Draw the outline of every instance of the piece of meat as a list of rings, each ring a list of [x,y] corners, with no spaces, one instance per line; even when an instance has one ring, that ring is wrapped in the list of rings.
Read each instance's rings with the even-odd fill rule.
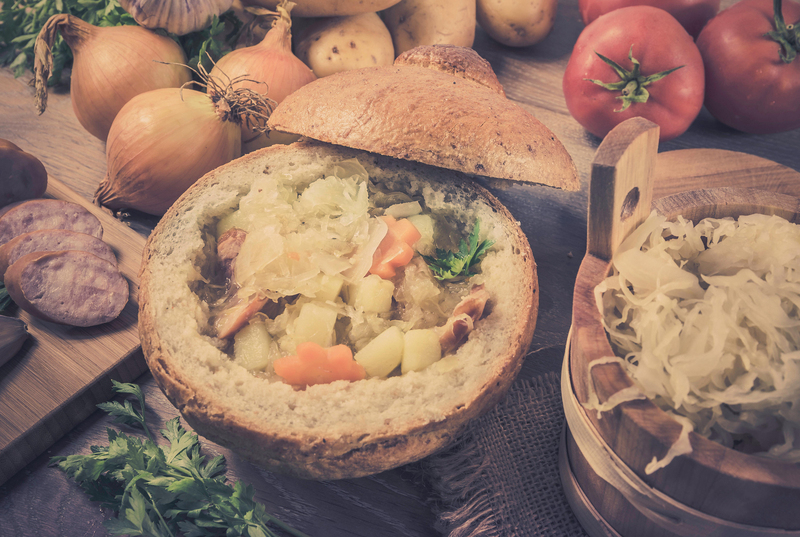
[[[44,229],[21,234],[0,247],[0,279],[11,264],[24,255],[34,252],[51,251],[78,250],[91,253],[115,265],[118,263],[113,250],[108,244],[94,236],[65,229]]]
[[[23,202],[6,211],[0,218],[0,246],[21,234],[42,229],[67,229],[101,238],[103,232],[102,225],[98,218],[81,205],[65,201],[52,199],[37,199]]]
[[[256,293],[245,299],[241,299],[235,296],[225,306],[221,313],[215,318],[213,325],[218,338],[225,339],[233,336],[257,313],[266,305],[269,299],[265,297],[259,297]]]
[[[247,235],[246,231],[238,228],[231,228],[220,236],[217,242],[217,253],[222,271],[228,284],[232,282],[235,268],[235,261],[241,249],[241,247]]]
[[[115,265],[90,253],[74,250],[56,252],[34,252],[21,257],[9,267],[5,274],[5,283],[8,293],[18,306],[32,315],[44,320],[56,323],[84,327],[93,326],[109,322],[120,315],[129,298],[128,282]]]
[[[482,317],[485,306],[490,297],[489,293],[485,289],[483,284],[472,287],[470,294],[463,298],[455,307],[453,311],[453,316],[457,316],[463,313],[465,313],[471,317],[474,323]]]
[[[475,324],[483,315],[485,306],[491,296],[482,284],[472,288],[469,295],[463,298],[455,307],[452,314],[448,319],[444,326],[439,328],[439,340],[443,355],[450,353],[459,347],[466,339],[468,335],[473,329]]]
[[[468,335],[472,330],[474,326],[473,319],[466,313],[455,316],[451,316],[440,330],[439,341],[443,356],[457,349],[466,339]]]

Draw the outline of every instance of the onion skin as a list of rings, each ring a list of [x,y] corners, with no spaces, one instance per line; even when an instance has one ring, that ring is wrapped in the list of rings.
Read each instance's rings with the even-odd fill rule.
[[[229,9],[233,3],[233,0],[119,0],[120,5],[142,26],[152,29],[164,29],[171,33],[182,35],[205,28],[211,25],[213,17],[221,14]]]
[[[74,112],[81,125],[92,135],[105,142],[114,118],[123,106],[136,95],[159,88],[179,87],[191,80],[191,71],[185,66],[186,58],[180,46],[171,39],[137,26],[95,27],[73,16],[61,14],[51,17],[37,37],[35,69],[37,100],[42,99],[39,109],[41,114],[46,106],[46,84],[52,64],[48,43],[52,45],[58,32],[70,47],[74,56],[70,86],[71,99]],[[165,65],[157,62],[166,62],[174,65]]]
[[[95,194],[95,201],[111,209],[134,209],[150,214],[160,216],[195,182],[208,172],[240,156],[241,152],[241,130],[238,122],[229,120],[218,112],[210,96],[194,90],[174,88],[164,88],[141,94],[130,100],[120,111],[109,132],[106,151],[108,172]]]
[[[222,57],[211,71],[209,76],[214,77],[225,83],[240,76],[244,79],[233,84],[237,88],[247,88],[259,93],[266,93],[268,98],[279,103],[287,96],[301,87],[317,79],[312,70],[291,52],[291,22],[279,17],[261,42],[253,46],[237,49]],[[299,136],[275,132],[267,134],[255,132],[242,123],[242,136],[247,152],[278,143],[287,144],[297,140]]]

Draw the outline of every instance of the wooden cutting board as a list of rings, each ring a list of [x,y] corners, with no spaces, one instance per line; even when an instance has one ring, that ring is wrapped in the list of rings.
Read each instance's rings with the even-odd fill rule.
[[[19,310],[12,312],[26,322],[31,335],[20,352],[0,368],[0,484],[42,453],[56,441],[96,410],[95,405],[112,397],[110,378],[129,383],[147,370],[140,348],[137,325],[138,311],[138,274],[145,238],[105,211],[79,196],[61,182],[50,176],[46,196],[78,203],[100,218],[104,228],[104,240],[115,250],[121,271],[129,282],[130,298],[122,313],[116,320],[101,326],[82,328],[63,326],[38,320]]]

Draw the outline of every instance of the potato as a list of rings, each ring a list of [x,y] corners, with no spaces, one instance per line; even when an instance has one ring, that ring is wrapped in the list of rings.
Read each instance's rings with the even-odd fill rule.
[[[541,41],[550,33],[555,21],[558,0],[477,0],[477,20],[482,29],[495,40],[508,46],[521,47],[532,45]]]
[[[306,303],[301,306],[300,312],[294,323],[294,331],[293,338],[296,344],[307,342],[314,342],[325,348],[329,347],[333,344],[334,338],[334,327],[337,317],[337,312],[333,309],[313,303]]]
[[[434,244],[435,226],[433,218],[430,215],[424,214],[409,216],[408,219],[417,229],[421,233],[421,238],[415,243],[414,248],[423,255],[433,255],[434,251]]]
[[[351,299],[349,302],[354,307],[359,308],[366,312],[383,313],[390,311],[392,307],[392,298],[395,288],[392,282],[374,274],[370,274],[355,284],[351,286],[349,295]]]
[[[410,371],[419,371],[440,360],[442,356],[441,348],[438,336],[434,330],[430,329],[413,329],[405,333],[404,338],[403,355],[401,363],[401,372],[404,374]]]
[[[474,42],[476,22],[476,0],[402,0],[382,13],[384,21],[392,36],[396,56],[419,45],[449,44],[470,48]]]
[[[237,332],[234,338],[234,361],[249,371],[260,371],[266,369],[271,362],[274,348],[273,341],[267,330],[265,323],[261,322],[254,322],[245,326]]]
[[[356,15],[323,19],[309,27],[298,39],[295,51],[296,55],[320,78],[337,72],[366,67],[391,65],[394,60],[394,49],[390,33],[377,13],[372,12]]]
[[[404,335],[401,329],[395,326],[391,326],[372,340],[363,348],[355,354],[354,359],[365,368],[366,373],[371,377],[387,377],[401,362],[403,357],[404,341]]]
[[[399,0],[299,0],[291,12],[291,16],[302,17],[318,17],[345,16],[369,12],[377,12],[396,4]],[[242,0],[243,7],[252,6],[265,7],[273,11],[281,0]]]

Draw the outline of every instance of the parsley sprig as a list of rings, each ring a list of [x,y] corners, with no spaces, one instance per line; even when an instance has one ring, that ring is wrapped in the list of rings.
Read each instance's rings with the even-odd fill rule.
[[[477,273],[471,271],[495,242],[490,240],[485,240],[479,243],[478,239],[480,234],[480,220],[476,220],[475,225],[467,240],[460,239],[458,253],[437,248],[434,256],[422,256],[437,279],[442,280],[471,277]]]
[[[56,465],[85,490],[91,499],[116,512],[119,516],[104,523],[111,535],[170,537],[181,535],[188,537],[216,536],[277,537],[281,535],[307,536],[266,513],[264,505],[254,501],[254,488],[239,481],[232,486],[226,484],[224,456],[217,456],[208,461],[200,452],[198,436],[183,429],[178,417],[169,420],[160,434],[171,443],[166,450],[156,444],[147,425],[145,417],[145,398],[140,386],[113,381],[113,392],[134,396],[138,403],[138,410],[127,398],[122,404],[116,401],[101,403],[99,407],[113,416],[115,422],[141,428],[148,438],[144,440],[107,428],[109,446],[92,446],[90,454],[53,457],[50,463]]]

